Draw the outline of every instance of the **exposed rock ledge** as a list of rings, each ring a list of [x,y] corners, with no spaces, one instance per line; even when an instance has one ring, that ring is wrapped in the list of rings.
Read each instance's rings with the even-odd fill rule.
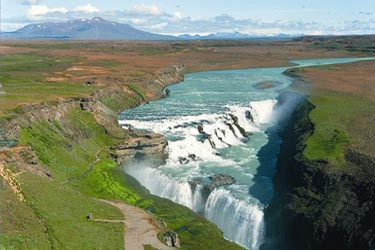
[[[123,99],[129,98],[125,83],[120,81],[113,81],[108,83],[110,87],[103,88],[85,98],[73,98],[61,100],[54,103],[46,103],[31,105],[21,105],[18,109],[20,113],[17,117],[6,123],[1,133],[1,140],[19,140],[21,128],[26,127],[32,128],[33,123],[43,122],[60,124],[63,128],[66,135],[72,138],[77,138],[76,132],[74,128],[68,126],[64,126],[64,121],[71,111],[75,108],[79,108],[85,112],[89,112],[93,114],[98,124],[102,125],[105,131],[109,134],[123,141],[114,147],[116,153],[114,157],[119,165],[132,158],[149,160],[156,165],[164,164],[165,157],[165,149],[167,142],[163,136],[159,134],[140,132],[134,133],[123,129],[118,126],[117,117],[118,112],[127,107],[119,107],[119,110],[114,110],[102,103],[101,99],[108,96]],[[140,103],[162,97],[162,89],[167,86],[184,80],[183,71],[184,65],[175,65],[167,69],[161,70],[155,73],[154,77],[146,82],[148,92],[144,94],[148,99],[143,99]],[[21,164],[23,169],[30,170],[41,175],[50,176],[50,173],[44,169],[39,167],[38,160],[30,147],[23,147],[22,152],[30,152],[26,154],[35,156],[32,164]],[[15,157],[3,156],[0,162],[12,164],[16,162]],[[7,151],[7,155],[17,151],[14,146]],[[8,150],[7,148],[0,149],[0,151]]]
[[[147,162],[151,166],[157,167],[165,163],[166,157],[165,149],[167,145],[167,140],[162,135],[154,133],[140,132],[136,132],[132,137],[120,144],[115,147],[116,153],[115,157],[119,165],[123,165],[127,161],[133,159],[137,161]]]
[[[375,249],[375,228],[374,224],[375,218],[375,159],[369,156],[350,148],[344,153],[348,164],[339,168],[335,168],[323,161],[312,161],[305,158],[303,154],[306,138],[313,133],[314,127],[309,118],[309,114],[314,107],[305,100],[295,111],[289,124],[282,135],[283,141],[280,150],[274,182],[275,186],[275,192],[272,202],[266,211],[267,239],[266,244],[260,248],[264,250],[273,249],[285,249],[289,250],[300,249],[314,249],[327,250],[331,249],[354,250],[360,250]]]
[[[203,187],[202,193],[203,195],[203,199],[207,199],[211,192],[220,187],[234,184],[236,182],[235,178],[227,174],[214,174],[210,176],[203,178],[197,178],[188,182],[193,190],[197,189],[197,185],[202,185]]]

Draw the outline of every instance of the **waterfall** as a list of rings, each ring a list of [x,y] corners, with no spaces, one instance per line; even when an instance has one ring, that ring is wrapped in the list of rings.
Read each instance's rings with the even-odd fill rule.
[[[262,101],[252,101],[246,105],[226,105],[226,112],[193,116],[173,117],[161,120],[140,121],[134,120],[120,121],[121,125],[152,130],[165,135],[170,138],[167,149],[168,155],[167,163],[157,169],[137,166],[126,167],[126,172],[134,177],[153,194],[169,199],[202,214],[209,220],[217,225],[223,232],[225,237],[248,248],[257,249],[263,241],[264,230],[263,211],[263,205],[248,194],[248,183],[238,183],[242,188],[242,197],[249,197],[241,199],[235,197],[234,191],[223,187],[216,188],[209,193],[202,183],[195,183],[195,179],[209,176],[209,172],[202,176],[202,167],[210,163],[217,168],[229,169],[239,164],[232,159],[221,155],[221,150],[234,147],[246,150],[249,146],[248,142],[252,137],[248,138],[247,133],[257,133],[261,135],[265,129],[274,123],[273,113],[277,100],[271,99]]]
[[[211,221],[218,225],[224,231],[224,236],[244,246],[254,248],[258,248],[262,242],[263,238],[264,228],[263,213],[262,208],[258,206],[260,205],[247,203],[246,201],[239,200],[233,197],[229,191],[224,189],[217,189],[210,194],[207,200],[205,208],[205,216]]]

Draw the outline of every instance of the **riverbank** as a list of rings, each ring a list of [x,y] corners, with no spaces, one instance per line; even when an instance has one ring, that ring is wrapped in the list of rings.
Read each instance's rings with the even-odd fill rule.
[[[375,207],[373,203],[375,186],[375,162],[373,153],[374,139],[372,132],[375,126],[374,120],[375,106],[372,98],[375,93],[373,87],[375,82],[371,73],[375,63],[370,61],[343,65],[336,65],[298,69],[291,72],[298,79],[294,88],[305,93],[307,89],[310,95],[296,110],[292,119],[283,134],[283,143],[281,147],[275,178],[275,193],[273,201],[267,211],[267,220],[272,227],[267,228],[269,241],[260,249],[272,249],[276,246],[280,249],[371,249],[375,243],[374,228],[373,224]]]
[[[116,112],[104,104],[99,100],[109,95],[102,89],[98,94],[88,99],[65,101],[51,106],[43,105],[28,106],[24,109],[18,108],[19,115],[7,124],[6,136],[17,140],[23,145],[29,145],[36,154],[32,160],[23,164],[18,163],[19,158],[26,157],[21,150],[20,155],[15,156],[16,152],[12,147],[4,153],[2,160],[16,173],[28,169],[37,174],[36,168],[40,176],[36,176],[33,185],[40,186],[52,182],[57,188],[62,185],[63,189],[56,192],[52,195],[61,196],[65,189],[77,192],[71,199],[84,195],[89,201],[91,197],[112,200],[119,200],[140,207],[149,211],[155,221],[160,220],[164,226],[162,230],[170,230],[177,231],[181,241],[182,249],[195,249],[203,244],[205,238],[215,239],[214,243],[208,243],[216,249],[242,249],[223,239],[219,230],[199,215],[197,215],[185,208],[168,201],[152,196],[129,177],[125,175],[115,162],[121,163],[131,158],[138,152],[147,153],[148,158],[163,153],[163,147],[156,147],[152,150],[151,145],[155,143],[155,136],[146,134],[142,137],[137,133],[133,133],[119,128],[116,124]],[[70,237],[70,241],[64,245],[72,247],[83,239],[82,233],[74,235],[62,233],[55,223],[63,218],[68,221],[75,220],[65,213],[55,214],[55,207],[50,208],[42,197],[50,195],[48,190],[39,189],[31,198],[28,190],[24,188],[28,181],[20,178],[20,185],[26,194],[26,199],[33,203],[38,203],[32,212],[39,214],[56,234],[49,233],[51,247],[55,240],[65,241],[65,235]],[[117,235],[114,231],[121,231],[120,225],[89,222],[84,221],[85,216],[91,212],[95,218],[112,218],[83,207],[79,210],[73,208],[71,204],[65,204],[66,208],[71,210],[74,215],[80,218],[84,232],[94,245],[95,239],[89,236],[90,230],[105,230],[105,228],[112,227],[107,233]],[[155,81],[164,82],[164,86],[160,85],[160,92],[163,87],[182,79],[180,74],[173,71],[174,78],[168,73],[163,74],[164,78],[156,77]],[[123,99],[130,97],[123,92],[116,91],[116,97]],[[116,250],[124,240],[118,239],[111,244]],[[133,148],[134,155],[123,154],[125,147]],[[69,232],[76,232],[72,225],[63,223]],[[12,244],[13,238],[4,240],[5,244]],[[143,101],[138,93],[134,93],[134,97]],[[131,146],[132,141],[136,142],[135,148]],[[184,224],[185,230],[178,229]],[[112,208],[104,210],[116,212]],[[111,92],[117,89],[111,88]],[[44,168],[48,163],[48,169]],[[179,220],[175,219],[178,214]],[[191,233],[189,228],[195,232]],[[114,214],[110,216],[120,216]]]
[[[323,48],[310,49],[308,42],[286,42],[282,44],[284,49],[280,49],[278,41],[265,45],[249,42],[189,43],[185,44],[120,42],[116,43],[54,42],[16,42],[12,44],[1,44],[1,80],[4,92],[0,97],[0,137],[10,141],[18,141],[19,146],[2,149],[0,153],[1,162],[12,180],[12,185],[2,178],[1,198],[5,201],[0,204],[1,243],[5,248],[66,249],[86,249],[101,248],[124,249],[123,226],[117,223],[106,224],[87,221],[86,216],[91,213],[94,217],[112,220],[124,220],[123,215],[110,205],[99,202],[95,198],[124,201],[150,211],[155,219],[165,222],[168,228],[177,232],[181,236],[181,249],[238,249],[239,247],[223,239],[221,231],[202,217],[179,205],[151,195],[133,179],[123,173],[116,163],[122,159],[117,151],[129,146],[128,142],[134,141],[136,146],[139,135],[119,128],[116,119],[117,113],[124,109],[136,106],[161,96],[161,89],[168,84],[164,79],[176,76],[172,65],[185,65],[186,72],[221,69],[284,65],[292,57],[319,57],[323,54],[328,57],[365,55],[361,52],[352,52],[345,49],[334,51]],[[11,188],[13,184],[18,187],[26,201],[21,201]],[[81,178],[75,178],[64,185],[63,181],[73,176],[82,176],[89,168],[90,172]],[[270,49],[273,53],[265,57]]]

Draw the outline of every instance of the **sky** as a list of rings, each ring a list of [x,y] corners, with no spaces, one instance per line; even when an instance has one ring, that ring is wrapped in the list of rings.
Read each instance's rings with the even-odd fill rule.
[[[74,19],[100,17],[113,21],[129,24],[136,28],[155,33],[176,35],[183,34],[207,34],[221,32],[237,32],[260,35],[271,35],[283,33],[288,34],[309,34],[313,35],[328,34],[375,34],[375,0],[203,0],[109,0],[1,0],[1,31],[13,31],[28,24],[34,23],[67,21]]]

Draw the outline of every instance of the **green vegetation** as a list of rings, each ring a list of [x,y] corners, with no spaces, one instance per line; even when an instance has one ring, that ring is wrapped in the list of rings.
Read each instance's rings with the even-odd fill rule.
[[[368,38],[353,37],[349,38],[341,37],[336,37],[326,38],[317,36],[315,37],[306,37],[305,39],[309,40],[311,43],[310,47],[316,49],[323,49],[331,51],[342,50],[346,50],[352,52],[366,53],[368,54],[375,53],[375,47],[370,37]]]
[[[158,249],[148,244],[149,245],[144,245],[143,248],[144,246],[144,250],[158,250]]]
[[[106,95],[101,97],[100,101],[112,110],[116,112],[120,112],[121,111],[125,108],[135,107],[137,105],[141,104],[144,98],[143,92],[142,94],[137,94],[136,92],[130,93],[126,96],[125,96],[120,92],[115,92],[110,95]]]
[[[39,220],[34,214],[32,209],[24,202],[20,202],[18,198],[10,189],[6,183],[2,182],[1,184],[0,193],[1,200],[0,205],[0,215],[1,213],[0,222],[1,227],[0,240],[0,250],[19,249],[47,249],[51,247],[45,230]]]
[[[182,51],[182,49],[181,47],[177,47],[173,46],[172,48],[166,47],[167,48],[155,47],[150,47],[144,48],[138,53],[141,55],[146,56],[150,56],[167,54],[176,53]]]
[[[86,96],[96,88],[92,86],[83,86],[82,84],[63,82],[56,83],[46,82],[45,78],[55,72],[62,71],[70,66],[79,59],[75,57],[68,57],[58,58],[48,55],[44,55],[32,53],[22,53],[18,54],[0,55],[0,81],[3,86],[2,91],[6,92],[1,96],[0,103],[0,113],[12,109],[16,108],[19,104],[41,102],[48,102],[55,101],[62,98],[79,97]]]
[[[77,109],[70,110],[67,118],[63,120],[51,123],[45,122],[35,123],[30,127],[22,129],[20,143],[30,145],[36,151],[41,162],[48,166],[56,180],[62,181],[70,177],[79,175],[86,171],[90,163],[95,161],[95,152],[108,145],[111,145],[111,138],[104,133],[104,128],[97,124],[92,114]]]
[[[90,86],[85,86],[81,84],[69,83],[57,83],[35,82],[24,82],[20,83],[4,83],[3,86],[5,93],[0,100],[0,108],[3,110],[15,109],[19,104],[41,102],[52,102],[62,98],[82,97],[86,96],[93,91],[94,87]]]
[[[44,222],[51,245],[53,249],[123,249],[123,225],[116,223],[104,223],[86,220],[86,216],[91,212],[94,218],[107,219],[123,219],[123,215],[118,209],[106,204],[83,195],[78,192],[55,181],[50,181],[32,174],[25,173],[20,179],[27,201],[37,217]]]
[[[17,178],[21,184],[20,186],[27,202],[20,202],[15,194],[10,191],[7,184],[3,183],[3,187],[1,191],[2,202],[0,206],[1,218],[1,241],[0,246],[6,249],[123,249],[123,225],[116,223],[103,223],[86,220],[86,216],[91,212],[94,218],[109,219],[123,219],[123,215],[118,209],[111,206],[100,201],[97,201],[55,181],[26,172],[24,172]]]
[[[138,88],[134,85],[132,84],[128,84],[128,87],[137,94],[144,100],[145,98],[144,93]]]
[[[105,59],[101,60],[94,60],[96,61],[87,60],[85,61],[85,65],[99,67],[103,67],[109,69],[113,69],[121,65],[122,63],[119,61],[112,59]]]
[[[54,57],[47,54],[43,55],[34,53],[20,53],[18,54],[12,54],[0,55],[0,81],[3,83],[17,83],[19,84],[23,81],[30,82],[39,82],[44,80],[45,74],[57,71],[61,71],[72,65],[73,63],[78,61],[78,57],[73,57],[65,56],[61,58]]]
[[[165,199],[151,195],[135,180],[123,172],[110,157],[110,151],[103,149],[99,155],[101,160],[87,174],[83,175],[91,163],[95,161],[95,153],[105,147],[115,144],[118,140],[105,133],[104,129],[96,123],[92,114],[78,109],[72,109],[63,121],[33,123],[32,128],[23,128],[21,142],[30,145],[37,153],[40,160],[49,167],[56,181],[63,182],[67,179],[69,180],[61,190],[78,190],[85,195],[98,198],[122,200],[126,202],[148,210],[158,219],[165,221],[169,228],[177,232],[181,236],[181,249],[200,249],[203,245],[208,249],[242,249],[236,245],[225,240],[220,230],[214,225],[210,223],[203,217],[182,206]],[[49,194],[45,194],[46,202],[54,198]],[[78,204],[82,201],[68,201],[73,204]],[[46,220],[47,224],[51,223],[52,228],[55,222]],[[30,187],[42,184],[29,183]],[[36,205],[40,210],[41,203]],[[33,200],[38,198],[31,195]],[[49,211],[54,214],[58,211]],[[82,210],[79,215],[85,214]],[[75,218],[80,221],[80,216]]]
[[[74,42],[58,41],[54,41],[53,43],[46,41],[47,42],[39,41],[38,42],[28,43],[18,43],[12,44],[13,47],[24,47],[36,49],[49,50],[60,50],[81,49],[85,49],[90,48],[93,44],[94,43],[86,42]]]
[[[317,107],[310,113],[310,118],[314,125],[314,132],[312,136],[307,139],[304,154],[309,160],[324,160],[335,166],[342,164],[345,160],[344,159],[345,148],[351,143],[356,143],[355,138],[360,138],[357,133],[355,127],[357,117],[369,115],[373,109],[373,103],[362,98],[347,95],[343,93],[325,91],[313,94],[309,99],[312,104]]]

